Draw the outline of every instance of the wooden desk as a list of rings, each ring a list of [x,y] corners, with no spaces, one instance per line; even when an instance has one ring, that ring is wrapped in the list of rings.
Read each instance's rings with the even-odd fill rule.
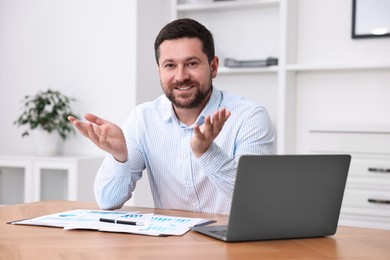
[[[11,225],[5,223],[8,221],[39,216],[74,209],[97,209],[97,204],[63,201],[48,201],[10,206],[0,207],[0,260],[27,259],[67,259],[71,260],[86,259],[105,259],[193,259],[200,260],[211,259],[215,260],[222,259],[336,259],[390,259],[390,231],[347,227],[339,227],[336,236],[322,238],[264,241],[229,243],[225,243],[191,231],[182,236],[156,237],[82,230],[71,230],[67,231],[60,228]],[[221,223],[226,223],[227,216],[180,211],[164,210],[158,210],[146,208],[125,207],[125,210],[138,210],[176,216],[198,217],[214,219]]]

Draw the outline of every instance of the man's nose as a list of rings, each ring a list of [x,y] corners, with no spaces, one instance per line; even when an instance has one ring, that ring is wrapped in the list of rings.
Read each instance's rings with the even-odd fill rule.
[[[189,79],[189,75],[187,70],[182,66],[178,66],[177,72],[175,76],[176,81],[178,82],[182,82]]]

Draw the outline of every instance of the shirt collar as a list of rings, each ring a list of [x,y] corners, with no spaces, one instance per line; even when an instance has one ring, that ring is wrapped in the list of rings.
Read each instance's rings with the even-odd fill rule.
[[[213,113],[219,109],[222,99],[222,93],[214,87],[213,86],[212,92],[210,98],[208,102],[200,114],[203,118],[208,115],[212,115]]]
[[[204,121],[204,119],[207,115],[211,115],[216,111],[218,110],[222,100],[222,95],[221,91],[220,91],[214,87],[213,86],[211,95],[209,101],[201,112],[196,121],[195,124],[202,125]],[[172,105],[171,101],[167,98],[165,96],[164,101],[164,110],[165,112],[163,117],[166,122],[172,121],[176,122],[180,125],[180,121],[177,118]]]

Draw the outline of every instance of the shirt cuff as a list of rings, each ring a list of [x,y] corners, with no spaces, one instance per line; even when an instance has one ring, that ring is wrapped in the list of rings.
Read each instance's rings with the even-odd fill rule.
[[[210,146],[208,150],[200,157],[196,159],[196,161],[201,168],[203,169],[206,176],[211,175],[214,173],[218,172],[222,167],[229,159],[228,157],[217,144],[213,142]]]
[[[107,164],[112,166],[112,173],[116,176],[129,176],[130,171],[131,173],[130,166],[130,162],[128,159],[127,161],[123,163],[118,161],[110,154],[108,154],[106,158],[107,162]]]

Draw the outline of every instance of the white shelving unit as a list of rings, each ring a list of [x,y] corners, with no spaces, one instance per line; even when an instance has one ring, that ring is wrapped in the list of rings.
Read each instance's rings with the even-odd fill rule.
[[[341,64],[291,64],[286,66],[286,70],[294,72],[307,71],[330,71],[361,70],[365,70],[390,69],[390,61],[389,63],[383,62],[385,63],[377,63],[365,64],[361,63]]]
[[[38,157],[31,156],[0,156],[0,205],[4,205],[45,200],[73,200],[91,202],[95,201],[93,190],[93,184],[96,173],[103,159],[98,157],[72,156]]]
[[[390,73],[390,39],[353,40],[350,36],[351,16],[351,2],[337,1],[316,1],[300,0],[297,21],[298,32],[295,39],[296,47],[289,50],[295,53],[295,57],[286,64],[287,73],[292,75],[291,82],[295,84],[297,99],[295,108],[296,120],[296,144],[295,149],[297,153],[347,153],[352,155],[352,159],[340,217],[340,224],[365,227],[390,229],[390,204],[386,203],[390,200],[390,175],[387,171],[375,172],[369,169],[390,169],[390,116],[389,89]],[[332,26],[328,26],[328,16],[332,16]]]
[[[33,178],[33,174],[31,161],[27,160],[15,160],[15,158],[9,159],[9,157],[5,157],[1,156],[0,159],[0,205],[7,204],[14,204],[19,203],[28,202],[32,201],[33,187],[32,182]]]
[[[386,201],[390,200],[389,173],[374,174],[367,169],[380,166],[389,170],[390,152],[384,148],[390,139],[390,84],[390,39],[353,40],[350,35],[352,8],[351,1],[273,0],[246,0],[224,1],[194,4],[184,0],[171,0],[172,19],[187,17],[193,18],[203,23],[213,32],[216,45],[216,55],[220,57],[220,65],[225,57],[241,59],[263,59],[269,57],[278,57],[278,66],[263,68],[249,68],[231,69],[221,66],[215,83],[216,87],[237,92],[264,104],[269,112],[277,133],[277,154],[300,153],[349,153],[353,156],[341,218],[341,224],[390,229],[390,204],[368,202],[369,197]],[[345,146],[356,147],[350,151],[340,144],[355,137],[358,132],[360,137]],[[313,132],[324,134],[317,140],[313,139]],[[324,145],[332,145],[328,137],[339,142],[325,149]],[[354,142],[358,144],[363,141],[371,146],[353,146]],[[335,137],[333,133],[344,133],[344,139]],[[382,133],[378,142],[378,135],[372,133]]]
[[[373,130],[371,129],[353,129],[334,127],[330,129],[321,128],[318,130],[314,129],[309,132],[309,151],[315,153],[346,153],[352,155],[352,159],[344,197],[340,220],[340,224],[345,225],[379,228],[390,229],[390,129]]]

